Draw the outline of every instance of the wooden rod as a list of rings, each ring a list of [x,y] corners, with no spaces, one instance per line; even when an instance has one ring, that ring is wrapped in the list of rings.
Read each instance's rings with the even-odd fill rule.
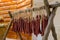
[[[6,37],[11,27],[13,20],[11,20],[6,30],[6,33],[4,35],[3,40],[6,40]],[[10,15],[10,11],[9,13],[10,17],[13,18],[11,14]]]
[[[26,12],[37,11],[44,9],[46,9],[45,6],[41,6],[43,7],[36,7],[28,9],[16,11],[17,12],[13,12],[13,14],[22,13]],[[55,3],[57,4],[53,4],[49,5],[50,8],[59,7],[60,5],[60,3]],[[47,13],[48,13],[48,12],[47,11]],[[50,15],[50,12],[49,13]]]
[[[52,4],[49,5],[50,8],[54,8],[54,7],[60,7],[60,3]],[[42,10],[42,9],[45,9],[45,6],[42,6],[37,8],[31,8],[31,9],[28,9],[34,11],[34,9],[40,10],[39,9]],[[12,11],[12,10],[4,10],[4,11]],[[18,13],[20,10],[16,12]],[[3,12],[3,10],[1,11],[0,12]],[[25,11],[27,11],[27,9]],[[24,11],[22,10],[22,11]],[[36,10],[35,10],[36,11]],[[29,11],[28,11],[29,12]]]
[[[49,40],[47,38],[50,32],[50,30],[53,26],[53,23],[52,23],[56,13],[56,9],[58,8],[53,8],[53,11],[52,11],[48,21],[48,23],[44,33],[43,40]],[[54,32],[54,34],[55,34],[55,33]],[[55,38],[54,37],[54,39],[55,39]]]
[[[49,5],[48,0],[44,0],[45,10],[46,8],[47,15],[49,18],[50,13],[50,9]]]

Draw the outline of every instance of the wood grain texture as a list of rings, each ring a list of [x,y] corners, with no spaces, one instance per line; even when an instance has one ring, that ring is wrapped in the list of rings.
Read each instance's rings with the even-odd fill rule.
[[[2,10],[2,12],[0,11],[0,16],[2,16],[4,18],[4,23],[3,24],[6,24],[6,25],[9,24],[10,21],[11,19],[8,13],[8,11],[5,11],[5,10],[19,10],[19,9],[26,9],[28,7],[29,8],[31,7],[31,0],[22,0],[22,1],[9,1],[7,0],[8,2],[5,1],[4,2],[0,2],[0,10]],[[9,32],[7,36],[8,38],[14,38],[14,39],[17,39],[17,36],[16,33],[12,31],[10,28]],[[3,34],[6,33],[4,31],[6,31],[6,29],[4,29],[4,28],[0,29],[0,31],[4,29],[4,31],[0,32],[2,35],[0,35],[1,36],[1,38],[0,38],[2,40],[2,36],[3,36]],[[6,28],[9,26],[6,26]],[[24,5],[23,4],[24,4]],[[24,14],[23,14],[24,15]],[[19,16],[20,16],[20,15]],[[12,27],[11,27],[12,28]],[[3,33],[3,34],[2,34]],[[12,36],[11,36],[12,35]]]

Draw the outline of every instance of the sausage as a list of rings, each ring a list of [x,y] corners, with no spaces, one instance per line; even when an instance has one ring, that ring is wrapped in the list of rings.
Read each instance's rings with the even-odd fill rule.
[[[35,23],[34,32],[34,34],[37,36],[40,32],[41,34],[40,27],[40,18],[38,14],[36,17]]]
[[[44,31],[48,23],[48,19],[47,16],[44,15],[42,18],[42,37],[44,35]]]
[[[26,31],[27,29],[27,33],[28,35],[30,31],[29,30],[29,25],[30,27],[29,23],[29,19],[27,22],[26,29],[27,27]]]
[[[32,29],[33,26],[32,21],[29,21],[29,34],[31,35],[33,30]]]
[[[26,34],[27,32],[27,18],[25,18],[24,23],[24,28]]]
[[[14,18],[12,30],[15,32],[17,32],[17,26],[18,28],[17,22],[16,18],[15,20]]]
[[[25,22],[25,33],[27,33],[28,35],[29,31],[29,21],[26,17]]]
[[[26,19],[24,19],[24,33],[26,33],[26,29],[25,31],[26,27]]]
[[[32,22],[33,22],[33,31],[36,36],[37,36],[37,27],[36,29],[37,25],[36,20],[34,18]]]
[[[25,20],[21,19],[21,32],[24,32],[24,21]]]
[[[24,18],[22,21],[22,30],[24,33]]]
[[[21,19],[19,17],[18,22],[18,32],[21,32],[20,27],[21,29]]]
[[[42,33],[40,27],[40,23],[41,15],[37,15],[36,17],[37,23],[37,30],[38,28],[37,33],[39,34],[40,33],[41,34]]]

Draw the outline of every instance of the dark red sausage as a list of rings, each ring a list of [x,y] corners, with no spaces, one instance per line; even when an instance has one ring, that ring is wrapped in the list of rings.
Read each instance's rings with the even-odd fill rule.
[[[48,23],[48,19],[47,16],[44,15],[42,18],[42,37],[44,35],[44,31]]]
[[[21,19],[21,32],[24,32],[24,21],[25,20]]]
[[[29,22],[29,34],[32,34],[32,22]]]
[[[17,32],[17,26],[18,28],[17,22],[16,18],[15,20],[14,18],[12,30],[15,32]]]
[[[40,33],[41,33],[40,28],[40,16],[38,15],[37,14],[35,22],[34,33],[36,36]]]
[[[25,28],[26,33],[29,33],[29,20],[27,18],[26,20],[25,23],[26,21],[25,26],[26,24],[26,30]]]
[[[37,34],[41,33],[39,34],[43,33],[41,32],[40,23],[41,15],[37,15],[36,17],[37,23],[37,30],[38,28],[37,32],[38,30]]]
[[[26,34],[27,32],[27,17],[24,21],[24,28]]]
[[[21,18],[19,18],[18,21],[18,32],[21,32]]]
[[[21,18],[19,18],[18,23],[18,27],[19,25],[18,30],[19,31],[21,32]]]
[[[37,36],[37,25],[36,20],[33,19],[33,31],[36,36]]]
[[[25,31],[26,27],[26,19],[24,19],[24,33],[26,33],[26,29]]]

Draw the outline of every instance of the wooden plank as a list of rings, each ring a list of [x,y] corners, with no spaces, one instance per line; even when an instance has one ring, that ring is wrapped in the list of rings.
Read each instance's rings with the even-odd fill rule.
[[[9,13],[6,11],[2,11],[1,10],[0,15],[7,14]]]
[[[0,16],[2,16],[4,18],[10,18],[9,15],[10,14],[3,14],[1,15]]]
[[[8,10],[19,9],[20,8],[28,5],[32,3],[29,1],[26,2],[21,3],[23,4],[14,5],[8,6],[0,7],[0,11],[4,10]]]
[[[10,22],[11,18],[6,18],[5,17],[4,22]]]
[[[23,0],[21,1],[17,2],[19,1],[17,1],[5,2],[0,3],[0,7],[6,6],[15,5],[22,3],[27,0]]]

